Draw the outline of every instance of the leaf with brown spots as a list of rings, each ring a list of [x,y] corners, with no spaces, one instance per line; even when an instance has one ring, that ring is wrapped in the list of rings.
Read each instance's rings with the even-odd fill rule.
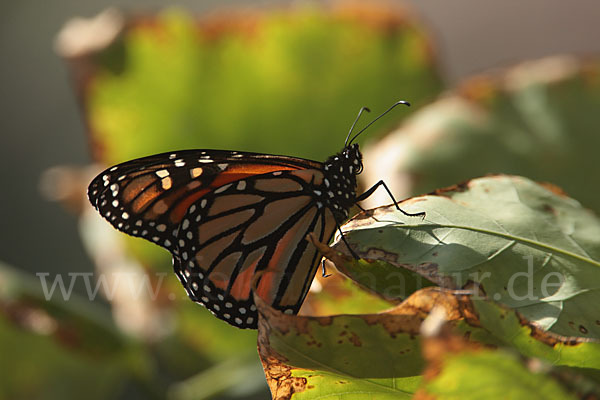
[[[600,296],[600,219],[576,201],[522,177],[498,175],[475,179],[455,187],[403,202],[400,206],[409,213],[426,212],[425,219],[406,216],[391,206],[378,208],[358,215],[342,227],[346,239],[362,259],[358,262],[338,257],[338,268],[349,276],[385,296],[391,293],[406,295],[415,289],[414,280],[407,279],[406,270],[442,287],[458,289],[470,282],[477,282],[489,298],[516,310],[540,327],[566,336],[600,338],[599,312]],[[346,245],[338,239],[334,246],[336,251],[349,255]],[[374,266],[370,272],[366,266]]]
[[[561,368],[565,376],[577,375],[582,370],[590,371],[592,377],[600,368],[600,342],[596,340],[564,337],[541,330],[514,311],[487,300],[459,292],[435,288],[426,288],[415,293],[398,306],[378,314],[348,315],[335,315],[323,317],[294,316],[283,314],[269,307],[260,298],[255,298],[259,311],[259,351],[270,388],[275,399],[303,399],[350,395],[359,392],[374,398],[410,398],[415,391],[423,400],[432,394],[423,388],[417,393],[424,363],[421,345],[422,341],[423,321],[442,310],[447,322],[444,329],[453,331],[451,339],[435,342],[433,347],[424,349],[425,358],[431,360],[425,376],[430,383],[446,372],[446,367],[439,359],[441,354],[451,353],[460,358],[456,365],[463,372],[470,364],[459,360],[471,360],[474,365],[481,365],[483,376],[493,393],[502,393],[504,375],[513,370],[520,371],[519,361],[514,356],[517,352],[527,358],[538,359]],[[468,386],[450,394],[459,398],[470,395]],[[501,366],[496,377],[492,375],[491,365],[494,360]],[[438,394],[447,394],[434,385],[431,390]],[[533,380],[545,381],[545,377],[539,376]],[[518,381],[517,393],[524,389],[519,386],[522,382]],[[468,383],[468,379],[462,378],[457,382]],[[452,378],[443,377],[445,383]],[[597,384],[589,382],[588,388]],[[512,355],[505,350],[511,348]]]
[[[400,305],[381,314],[341,315],[322,317],[295,316],[283,314],[269,307],[261,300],[255,296],[260,315],[258,344],[265,372],[274,399],[295,399],[349,395],[353,393],[361,393],[379,399],[410,399],[420,381],[420,374],[423,364],[420,349],[419,330],[422,322],[433,305],[443,306],[449,316],[459,322],[462,318],[458,301],[453,295],[436,289],[420,291]]]

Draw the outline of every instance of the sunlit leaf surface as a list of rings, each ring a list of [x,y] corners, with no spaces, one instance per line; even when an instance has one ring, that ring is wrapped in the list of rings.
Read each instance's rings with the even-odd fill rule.
[[[420,273],[442,287],[460,288],[470,281],[479,283],[489,298],[513,308],[542,327],[567,336],[600,337],[600,330],[598,309],[595,305],[600,303],[600,220],[574,200],[562,194],[524,178],[508,176],[494,176],[472,180],[464,184],[411,200],[400,205],[408,212],[426,212],[426,218],[409,217],[391,207],[383,207],[359,216],[345,225],[346,237],[363,259],[384,261],[393,266]],[[347,251],[343,242],[335,246],[342,251]],[[386,282],[381,282],[378,287],[386,291]]]

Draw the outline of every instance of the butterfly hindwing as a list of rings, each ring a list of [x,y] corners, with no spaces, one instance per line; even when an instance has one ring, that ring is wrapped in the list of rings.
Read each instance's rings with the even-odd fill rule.
[[[319,260],[316,248],[308,243],[305,236],[311,231],[324,241],[328,241],[336,228],[332,213],[315,202],[311,188],[315,181],[323,181],[323,175],[319,170],[311,169],[298,171],[276,171],[255,176],[229,183],[208,194],[189,208],[180,225],[177,241],[178,253],[174,262],[175,271],[192,299],[203,304],[217,316],[236,326],[243,328],[255,328],[258,318],[252,295],[252,288],[256,289],[259,295],[275,308],[287,313],[297,313],[313,279]]]

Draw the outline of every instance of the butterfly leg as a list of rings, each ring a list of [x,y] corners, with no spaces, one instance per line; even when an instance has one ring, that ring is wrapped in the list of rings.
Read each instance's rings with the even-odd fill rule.
[[[425,218],[426,213],[424,212],[414,213],[410,213],[406,212],[400,208],[398,204],[393,195],[383,180],[381,180],[369,189],[365,192],[356,198],[357,202],[361,201],[367,198],[374,193],[374,192],[379,186],[383,186],[394,203],[395,207],[405,215],[412,217],[418,217]]]
[[[338,225],[336,220],[337,229],[339,230],[341,237],[342,241],[344,242],[352,256],[356,260],[361,259],[351,247],[347,241],[343,233],[339,224]]]

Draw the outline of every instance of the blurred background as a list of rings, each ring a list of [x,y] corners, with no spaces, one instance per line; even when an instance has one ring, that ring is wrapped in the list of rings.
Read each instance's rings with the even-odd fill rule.
[[[557,184],[589,208],[599,211],[596,153],[599,143],[600,70],[597,55],[600,51],[600,4],[591,0],[567,3],[556,0],[536,0],[518,3],[431,0],[378,3],[257,1],[60,1],[49,2],[27,1],[0,3],[0,88],[0,183],[0,370],[0,399],[91,398],[265,398],[267,391],[254,345],[257,334],[229,327],[187,300],[170,271],[170,257],[162,251],[115,233],[89,210],[82,192],[90,178],[104,166],[143,155],[181,148],[220,148],[286,154],[320,160],[339,150],[358,109],[365,104],[377,114],[399,99],[411,101],[413,108],[396,110],[360,139],[365,153],[365,187],[384,178],[400,199],[488,173],[514,173]],[[150,275],[150,286],[161,290],[144,298],[101,289],[90,301],[89,291],[94,276],[124,270],[135,283]],[[55,276],[64,276],[67,287],[72,283],[74,294],[67,302],[57,295],[46,301],[42,280],[50,285]],[[310,311],[337,312],[323,302],[310,304]],[[374,197],[370,207],[390,202],[384,197]],[[74,17],[94,18],[98,19],[64,25]]]

